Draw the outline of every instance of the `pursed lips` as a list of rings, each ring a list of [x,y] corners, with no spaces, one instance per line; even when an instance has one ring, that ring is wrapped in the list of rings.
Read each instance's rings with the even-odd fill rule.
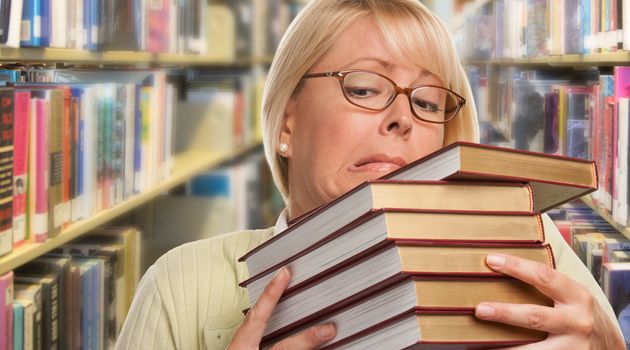
[[[402,167],[408,163],[401,157],[393,156],[386,154],[381,153],[377,154],[370,155],[360,160],[353,165],[349,166],[349,170],[353,172],[388,172],[393,171]]]

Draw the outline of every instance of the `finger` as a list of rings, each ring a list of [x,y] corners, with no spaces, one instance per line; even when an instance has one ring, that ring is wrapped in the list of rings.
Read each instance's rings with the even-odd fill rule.
[[[267,285],[256,303],[251,307],[246,316],[245,320],[238,329],[234,335],[232,343],[236,344],[241,343],[251,345],[257,348],[264,334],[268,319],[272,313],[277,303],[288,284],[290,279],[290,273],[286,267],[279,269],[275,276]]]
[[[296,335],[283,340],[272,347],[271,350],[282,350],[286,349],[297,350],[305,350],[316,349],[334,338],[336,334],[336,327],[332,324],[324,324],[322,325],[314,326]]]
[[[577,318],[569,314],[565,310],[556,308],[529,304],[516,304],[483,302],[477,305],[475,312],[476,317],[483,320],[498,322],[525,328],[547,332],[553,334],[565,334],[576,330],[583,326]]]
[[[489,254],[486,260],[487,265],[495,271],[514,277],[527,283],[535,287],[541,292],[550,298],[561,303],[567,304],[582,300],[584,289],[581,285],[568,277],[544,264],[518,257],[504,254]]]

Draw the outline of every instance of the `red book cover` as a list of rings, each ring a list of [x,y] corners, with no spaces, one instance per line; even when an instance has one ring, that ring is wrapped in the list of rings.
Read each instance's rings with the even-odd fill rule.
[[[14,133],[14,178],[13,207],[13,228],[14,236],[13,238],[14,246],[19,246],[25,241],[27,232],[26,217],[26,191],[28,180],[28,147],[30,115],[30,99],[31,95],[29,91],[15,91],[15,110]]]
[[[148,6],[148,44],[147,48],[150,53],[167,53],[169,49],[170,17],[170,0],[150,0]]]
[[[11,252],[13,246],[12,223],[13,183],[12,179],[13,157],[13,146],[14,108],[14,90],[10,88],[0,89],[0,256]]]

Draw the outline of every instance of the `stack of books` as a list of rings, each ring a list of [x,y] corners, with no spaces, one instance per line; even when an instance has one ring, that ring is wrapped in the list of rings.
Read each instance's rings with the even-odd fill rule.
[[[546,333],[475,319],[474,306],[483,301],[534,304],[552,306],[554,302],[525,283],[494,272],[484,262],[489,253],[503,253],[522,257],[554,267],[553,251],[545,242],[541,212],[595,190],[597,186],[596,167],[591,161],[514,150],[463,142],[457,142],[406,166],[378,180],[366,182],[332,202],[298,218],[287,229],[242,257],[247,264],[251,277],[240,285],[248,289],[251,304],[255,303],[276,271],[284,265],[291,271],[291,280],[268,322],[262,344],[263,348],[315,324],[331,322],[337,326],[337,335],[325,348],[397,348],[466,349],[470,347],[507,346],[535,342],[546,338]]]

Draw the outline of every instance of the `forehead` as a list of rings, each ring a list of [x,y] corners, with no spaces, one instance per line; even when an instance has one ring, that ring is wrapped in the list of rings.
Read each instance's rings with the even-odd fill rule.
[[[356,68],[357,65],[371,67],[380,67],[384,72],[395,73],[399,71],[414,72],[422,77],[430,74],[426,69],[425,65],[418,62],[412,62],[399,53],[389,47],[383,37],[382,33],[374,20],[370,18],[363,18],[348,26],[335,41],[331,47],[313,67],[312,71]]]

